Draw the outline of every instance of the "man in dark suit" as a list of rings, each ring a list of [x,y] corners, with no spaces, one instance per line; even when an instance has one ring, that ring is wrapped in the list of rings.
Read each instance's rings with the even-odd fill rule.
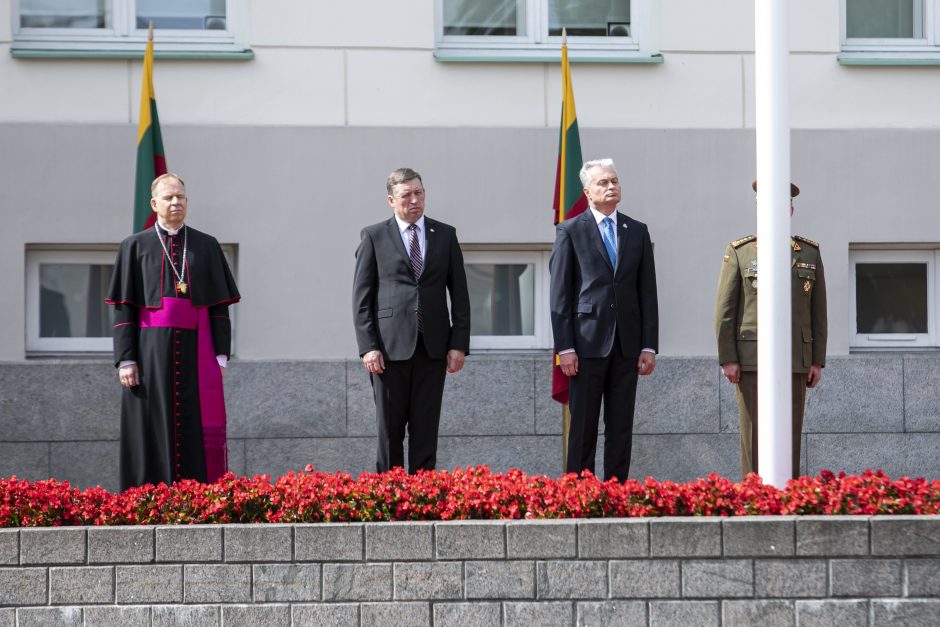
[[[378,433],[377,472],[404,465],[404,435],[407,427],[409,448],[408,472],[435,468],[439,420],[446,374],[459,372],[469,351],[470,325],[469,295],[461,250],[453,227],[424,216],[425,192],[420,174],[409,168],[401,168],[391,173],[387,180],[387,201],[395,213],[391,219],[363,228],[357,252],[353,288],[353,314],[359,353],[371,378],[376,406]]]
[[[571,421],[566,472],[593,471],[600,409],[603,400],[605,429],[604,462],[605,479],[627,480],[630,463],[634,409],[638,376],[653,373],[658,346],[658,305],[653,252],[647,226],[615,210],[621,199],[621,185],[612,159],[585,162],[579,174],[590,209],[558,225],[550,263],[551,280],[550,287],[551,313],[554,341],[562,372],[570,378],[570,401]]]

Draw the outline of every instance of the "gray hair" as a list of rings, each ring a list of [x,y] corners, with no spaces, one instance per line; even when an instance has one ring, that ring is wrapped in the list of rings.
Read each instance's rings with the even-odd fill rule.
[[[579,173],[580,179],[584,187],[588,187],[592,180],[592,178],[589,173],[589,170],[597,167],[604,168],[611,168],[617,171],[612,158],[603,158],[601,159],[591,160],[584,163]]]
[[[155,197],[156,190],[159,184],[165,180],[171,179],[175,179],[185,190],[185,184],[181,178],[177,174],[173,173],[166,173],[159,176],[152,181],[151,186],[151,193],[152,197]]]
[[[403,167],[395,170],[388,176],[386,185],[388,195],[392,196],[395,185],[409,181],[417,178],[421,183],[423,188],[423,181],[420,174],[411,168]]]

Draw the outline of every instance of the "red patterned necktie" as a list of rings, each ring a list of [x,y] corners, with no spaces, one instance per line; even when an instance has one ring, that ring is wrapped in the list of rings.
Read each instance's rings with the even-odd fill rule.
[[[420,278],[423,268],[423,260],[421,254],[420,246],[418,238],[418,228],[416,224],[409,225],[410,232],[409,249],[409,256],[412,269],[416,280]],[[416,313],[417,317],[417,326],[419,332],[423,332],[423,321],[419,302],[419,306]]]

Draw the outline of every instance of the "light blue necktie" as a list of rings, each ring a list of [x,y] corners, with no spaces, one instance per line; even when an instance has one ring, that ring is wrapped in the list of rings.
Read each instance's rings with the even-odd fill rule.
[[[616,268],[617,262],[617,254],[613,226],[613,221],[610,217],[606,217],[603,219],[604,227],[604,244],[609,258],[611,262],[612,267]]]

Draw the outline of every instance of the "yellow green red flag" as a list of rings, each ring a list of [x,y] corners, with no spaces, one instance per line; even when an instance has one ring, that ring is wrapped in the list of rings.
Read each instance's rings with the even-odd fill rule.
[[[137,148],[137,158],[135,184],[134,215],[134,233],[150,227],[155,223],[156,215],[150,205],[150,186],[154,178],[167,172],[166,162],[160,128],[152,77],[153,71],[153,44],[152,33],[148,40],[144,57]]]
[[[563,91],[558,160],[557,165],[553,208],[555,224],[578,215],[587,209],[587,201],[580,182],[579,173],[583,163],[567,47],[564,36],[561,51],[562,87]],[[561,371],[556,358],[554,363],[552,385],[552,398],[560,403],[567,404],[569,396],[569,380]]]

